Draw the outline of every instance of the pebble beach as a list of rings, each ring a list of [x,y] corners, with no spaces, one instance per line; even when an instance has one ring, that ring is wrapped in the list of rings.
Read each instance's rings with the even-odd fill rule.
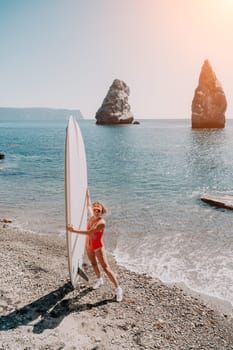
[[[85,258],[84,269],[89,277],[89,283],[81,279],[77,288],[73,289],[69,281],[65,237],[56,235],[35,234],[27,232],[18,231],[6,223],[1,223],[0,230],[1,251],[0,300],[0,350],[7,350],[53,350],[59,350],[148,349],[206,349],[233,349],[233,317],[219,308],[209,306],[199,298],[195,297],[176,286],[168,286],[154,279],[143,274],[137,274],[117,265],[113,257],[108,254],[110,264],[116,273],[124,290],[124,299],[120,304],[115,301],[114,288],[105,277],[105,285],[95,291],[91,287],[95,280],[91,267]]]

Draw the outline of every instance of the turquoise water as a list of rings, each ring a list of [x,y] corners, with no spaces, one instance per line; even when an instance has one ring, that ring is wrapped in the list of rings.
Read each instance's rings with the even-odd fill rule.
[[[199,200],[202,193],[233,194],[233,120],[228,121],[224,130],[191,130],[190,120],[141,120],[141,125],[121,126],[96,126],[93,120],[81,120],[79,123],[86,147],[89,189],[93,200],[102,200],[110,210],[105,238],[107,248],[113,252],[120,263],[136,271],[145,272],[166,282],[183,282],[191,289],[229,301],[233,304],[233,211],[218,209],[206,205]],[[0,152],[6,153],[6,159],[0,162],[0,182],[1,186],[0,209],[0,217],[8,217],[14,219],[14,225],[37,232],[64,235],[64,150],[66,121],[42,122],[19,121],[15,122],[0,121]]]

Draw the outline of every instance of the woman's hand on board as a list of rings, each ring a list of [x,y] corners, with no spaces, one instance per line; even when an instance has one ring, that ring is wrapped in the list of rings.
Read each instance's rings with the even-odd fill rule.
[[[74,228],[73,225],[69,224],[66,226],[67,231],[72,232],[74,232]]]

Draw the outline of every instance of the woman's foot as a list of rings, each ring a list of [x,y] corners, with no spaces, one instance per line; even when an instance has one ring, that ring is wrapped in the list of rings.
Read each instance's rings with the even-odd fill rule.
[[[123,299],[123,291],[121,287],[119,285],[116,289],[116,300],[117,302],[121,302]]]
[[[97,289],[104,284],[103,279],[101,278],[99,278],[93,286],[92,288],[95,289]]]

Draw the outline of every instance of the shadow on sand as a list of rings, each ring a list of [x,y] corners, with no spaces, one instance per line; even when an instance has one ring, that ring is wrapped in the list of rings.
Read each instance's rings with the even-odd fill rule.
[[[67,294],[74,290],[70,282],[68,282],[59,288],[37,300],[4,316],[0,316],[0,331],[5,331],[29,324],[39,318],[38,322],[33,323],[33,332],[38,334],[43,332],[46,329],[53,329],[57,327],[65,317],[71,313],[76,312],[78,313],[105,305],[111,302],[115,302],[115,298],[103,300],[92,304],[88,303],[82,304],[78,304],[79,300],[93,290],[91,287],[86,288],[80,292],[76,297],[62,300]]]

